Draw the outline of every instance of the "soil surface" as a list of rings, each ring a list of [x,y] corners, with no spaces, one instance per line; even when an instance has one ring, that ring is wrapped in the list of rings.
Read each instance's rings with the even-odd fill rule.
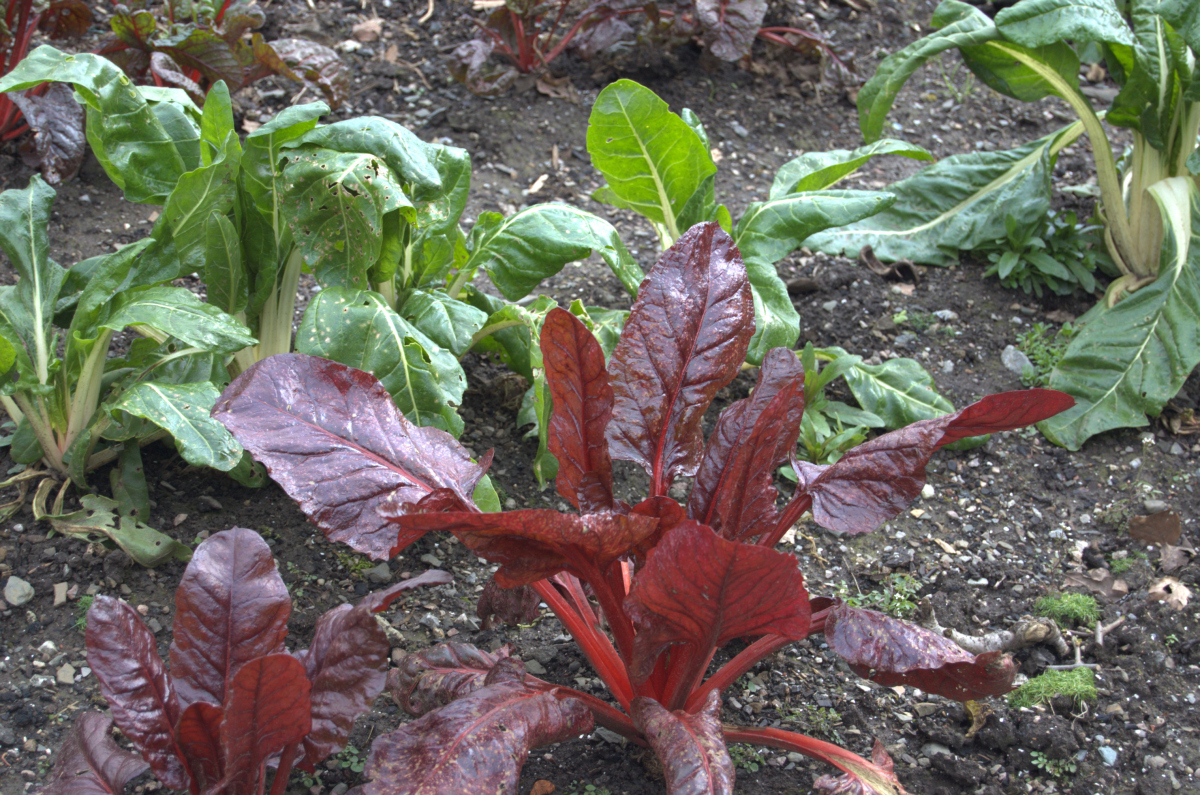
[[[905,687],[889,689],[858,679],[821,642],[797,642],[766,661],[725,694],[724,721],[807,732],[867,755],[877,737],[894,758],[898,777],[911,793],[1198,793],[1200,642],[1195,603],[1180,610],[1146,596],[1163,574],[1159,549],[1130,538],[1128,518],[1169,507],[1182,517],[1185,540],[1196,541],[1200,444],[1157,425],[1095,437],[1077,455],[1055,448],[1032,431],[1003,435],[968,453],[941,452],[929,468],[930,490],[905,514],[874,535],[840,538],[805,523],[782,549],[796,554],[813,595],[883,593],[898,572],[915,576],[942,624],[973,635],[1004,628],[1032,611],[1038,597],[1066,590],[1068,575],[1104,567],[1120,573],[1129,593],[1100,597],[1103,624],[1126,617],[1099,645],[1088,627],[1066,627],[1095,671],[1099,700],[1012,710],[1002,698],[987,701],[985,726],[974,734],[964,706]],[[439,0],[423,24],[426,2],[288,2],[271,3],[266,37],[305,36],[335,46],[349,39],[352,24],[378,16],[384,37],[343,54],[355,73],[354,95],[332,118],[377,114],[399,121],[423,137],[469,148],[476,170],[467,218],[558,198],[612,219],[644,269],[657,257],[657,243],[647,223],[589,199],[599,180],[583,148],[589,105],[606,82],[620,75],[645,83],[677,110],[694,109],[721,155],[716,195],[737,214],[766,195],[776,168],[802,151],[852,148],[860,143],[851,87],[821,84],[814,66],[756,44],[751,60],[724,64],[689,46],[670,53],[633,50],[616,62],[556,60],[552,72],[570,79],[569,98],[544,96],[531,86],[494,100],[476,98],[446,78],[445,52],[472,34],[462,4]],[[305,646],[322,611],[432,566],[454,572],[455,583],[414,593],[385,615],[402,637],[393,658],[450,638],[494,650],[507,642],[538,676],[604,695],[599,680],[548,610],[533,627],[481,629],[473,605],[491,572],[452,539],[427,537],[380,570],[322,536],[278,488],[246,489],[219,474],[190,468],[162,446],[145,451],[156,527],[188,544],[236,524],[266,536],[295,601],[289,645]],[[18,576],[34,586],[32,601],[0,612],[0,791],[11,795],[39,789],[75,715],[105,706],[86,664],[78,598],[97,593],[118,595],[144,610],[166,656],[182,563],[141,570],[124,555],[47,533],[26,508],[0,528],[0,576]],[[885,280],[853,262],[800,251],[779,264],[785,281],[807,276],[811,288],[794,296],[806,341],[880,359],[904,354],[922,362],[956,406],[1022,384],[1000,361],[1000,352],[1038,321],[1052,328],[1091,306],[1092,296],[1035,298],[1003,289],[976,263],[923,271],[912,288]],[[1071,116],[1055,101],[1021,105],[965,80],[966,72],[949,56],[914,76],[895,107],[890,134],[921,144],[940,157],[977,149],[1008,148],[1060,127]],[[523,385],[493,362],[468,354],[464,445],[497,453],[491,473],[508,507],[567,507],[552,489],[539,490],[529,468],[536,446],[515,423]],[[60,190],[50,232],[56,260],[71,263],[147,234],[153,207],[126,204],[91,157],[77,179]],[[520,782],[522,794],[544,779],[561,793],[639,795],[664,791],[642,751],[597,734],[533,752]],[[769,21],[818,29],[855,54],[859,74],[870,75],[879,59],[927,31],[933,3],[891,0],[865,12],[803,0],[774,7]],[[357,783],[370,740],[406,719],[385,695],[355,727],[351,746],[308,779],[296,774],[289,791],[340,794]],[[737,793],[800,793],[831,769],[765,749],[736,746]],[[620,282],[595,261],[568,267],[541,289],[559,301],[627,308]],[[298,100],[296,85],[268,79],[236,95],[238,123],[247,129]],[[1059,156],[1055,184],[1059,188],[1093,181],[1088,143],[1083,138]],[[879,158],[855,175],[847,187],[880,188],[918,168],[911,160]],[[1039,645],[1015,655],[1026,677],[1070,661]],[[30,173],[9,148],[0,157],[0,188],[25,187]],[[752,372],[723,389],[714,411],[749,392]],[[1193,376],[1174,404],[1197,409],[1200,380]],[[1195,590],[1200,569],[1192,560],[1171,574]],[[1055,201],[1089,216],[1091,206],[1064,192]],[[73,598],[54,607],[54,584],[68,583]],[[640,479],[622,468],[624,487],[635,493]],[[159,788],[145,777],[131,785],[138,793]],[[58,682],[66,664],[76,673]],[[15,279],[6,263],[0,279]]]

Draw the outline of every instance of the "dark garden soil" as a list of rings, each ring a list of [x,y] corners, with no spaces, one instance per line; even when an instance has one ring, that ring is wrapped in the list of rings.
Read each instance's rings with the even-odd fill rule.
[[[835,741],[865,755],[878,737],[894,758],[898,777],[912,793],[1200,793],[1200,636],[1196,603],[1180,609],[1147,599],[1148,588],[1163,576],[1159,550],[1129,537],[1128,518],[1168,507],[1182,516],[1185,540],[1196,541],[1200,443],[1158,425],[1094,437],[1078,455],[1055,448],[1031,431],[1004,435],[969,453],[941,452],[929,468],[931,491],[882,531],[863,537],[836,537],[804,522],[782,549],[796,554],[812,594],[876,592],[898,571],[918,577],[941,623],[973,635],[1004,628],[1032,610],[1036,598],[1065,589],[1068,574],[1106,567],[1120,569],[1129,593],[1100,599],[1104,623],[1127,617],[1099,646],[1087,628],[1076,628],[1084,662],[1096,664],[1099,701],[1016,710],[993,698],[983,728],[968,738],[971,721],[962,705],[904,687],[889,689],[858,679],[820,642],[798,642],[766,661],[726,694],[724,720],[757,726],[781,726]],[[444,53],[470,34],[463,3],[436,0],[431,20],[418,23],[426,2],[287,2],[270,3],[267,37],[304,36],[335,46],[349,38],[352,24],[378,14],[384,37],[343,56],[355,68],[355,94],[334,118],[384,114],[419,134],[470,149],[476,171],[467,218],[557,198],[611,218],[645,269],[656,258],[656,239],[646,223],[589,199],[598,179],[583,148],[590,103],[608,80],[621,75],[649,85],[676,109],[695,110],[721,156],[716,195],[737,213],[765,196],[776,168],[800,152],[858,145],[857,115],[847,88],[821,84],[813,67],[758,46],[746,67],[717,62],[695,50],[627,53],[619,63],[555,62],[554,73],[571,79],[567,98],[546,96],[531,86],[493,101],[473,97],[445,77]],[[536,675],[603,695],[599,680],[549,611],[532,627],[482,630],[473,604],[491,572],[452,539],[427,537],[381,569],[322,537],[278,488],[246,489],[219,474],[188,467],[168,450],[156,445],[145,452],[156,526],[186,543],[238,524],[266,536],[294,598],[291,643],[305,646],[321,611],[433,566],[453,572],[454,584],[414,593],[385,615],[396,631],[393,659],[451,638],[493,650],[508,642]],[[0,528],[0,574],[32,583],[33,600],[0,614],[0,790],[11,795],[39,789],[66,732],[80,711],[105,707],[85,659],[78,598],[98,593],[119,595],[144,612],[166,655],[181,563],[139,569],[123,554],[47,533],[26,508]],[[922,362],[955,405],[1022,385],[1000,362],[1000,352],[1037,321],[1052,328],[1089,307],[1092,297],[1039,299],[1000,288],[977,263],[924,271],[913,288],[887,281],[853,262],[801,251],[780,264],[785,280],[808,278],[794,297],[806,340],[870,357],[912,356]],[[964,81],[965,71],[948,57],[912,79],[894,110],[892,135],[922,144],[940,157],[975,149],[1007,148],[1059,128],[1070,116],[1056,103],[1018,104]],[[552,489],[539,490],[528,466],[536,446],[515,424],[524,382],[490,361],[468,354],[464,443],[478,453],[495,449],[492,475],[507,507],[567,507]],[[154,207],[125,204],[93,158],[77,179],[60,190],[50,232],[57,261],[73,262],[145,236]],[[520,793],[546,779],[561,793],[635,795],[664,791],[644,752],[598,734],[535,751],[525,768]],[[804,0],[779,4],[771,19],[819,29],[856,54],[859,73],[869,76],[879,58],[928,30],[931,2],[888,0],[866,13]],[[405,719],[385,695],[354,729],[352,746],[307,780],[295,775],[290,791],[339,794],[356,783],[370,742]],[[766,749],[735,747],[738,793],[803,793],[828,769]],[[597,261],[569,267],[542,288],[557,301],[627,307],[619,282]],[[235,96],[240,125],[251,127],[297,99],[295,85],[265,81]],[[1062,152],[1054,179],[1058,188],[1093,182],[1086,138]],[[880,188],[917,168],[907,159],[876,159],[848,187]],[[24,187],[30,175],[10,148],[0,155],[0,188]],[[1022,674],[1033,676],[1061,660],[1046,646],[1017,652]],[[746,394],[754,378],[746,372],[719,395],[720,406]],[[1198,408],[1200,379],[1194,376],[1173,405]],[[1171,574],[1195,591],[1200,567],[1193,560]],[[1063,192],[1055,200],[1089,215],[1092,207]],[[55,607],[54,584],[68,583],[73,599]],[[1057,778],[1033,763],[1067,759]],[[639,475],[623,469],[625,488],[636,492]],[[160,786],[145,777],[134,784],[139,793]],[[104,490],[108,474],[98,471],[92,481]]]

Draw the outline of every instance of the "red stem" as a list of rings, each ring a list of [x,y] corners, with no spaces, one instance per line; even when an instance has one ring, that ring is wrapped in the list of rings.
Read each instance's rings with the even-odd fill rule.
[[[670,667],[670,672],[663,693],[664,699],[661,703],[670,710],[683,709],[688,701],[688,697],[702,679],[715,653],[715,647],[710,646],[704,655],[689,647],[680,647],[683,652]]]
[[[214,20],[214,24],[218,24],[222,21],[225,14],[232,1],[233,0],[224,0],[222,5]]]
[[[795,639],[772,634],[761,637],[719,668],[703,685],[689,694],[684,709],[689,712],[694,712],[702,707],[709,692],[714,690],[721,692],[731,686],[744,674],[764,658],[794,641]]]
[[[30,129],[28,124],[23,124],[19,127],[0,136],[0,140],[8,141],[18,137],[26,132]],[[0,122],[0,130],[3,130],[10,122],[7,118],[2,122]]]
[[[632,650],[634,635],[633,625],[624,608],[621,600],[616,597],[609,585],[607,580],[591,560],[581,558],[570,561],[583,576],[582,579],[590,584],[613,634],[617,649],[623,662],[626,666],[632,658]]]
[[[569,604],[548,580],[539,580],[532,585],[572,635],[589,661],[623,708],[627,709],[632,696],[632,690],[625,667],[606,635],[592,631],[583,618],[571,608]]]
[[[299,747],[299,743],[292,743],[284,748],[280,760],[271,788],[270,795],[285,795],[287,788],[287,784]]]
[[[773,530],[759,538],[757,543],[768,548],[774,548],[787,531],[812,505],[812,497],[806,493],[798,493],[785,508]]]
[[[869,773],[877,771],[885,781],[887,775],[871,762],[839,746],[804,735],[775,728],[753,728],[734,726],[725,723],[722,727],[726,742],[743,743],[758,745],[764,745],[789,751],[796,751],[812,758],[835,766],[853,777],[858,778],[865,772]]]
[[[646,741],[634,725],[629,716],[596,697],[569,687],[549,683],[528,675],[526,681],[539,685],[548,690],[553,689],[557,698],[578,698],[592,711],[596,721],[606,728],[617,732],[640,746],[646,747]]]

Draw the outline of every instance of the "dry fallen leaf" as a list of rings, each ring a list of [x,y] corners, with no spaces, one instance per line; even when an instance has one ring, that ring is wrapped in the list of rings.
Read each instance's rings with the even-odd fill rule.
[[[536,87],[539,92],[550,97],[563,99],[574,104],[579,104],[580,100],[578,93],[571,82],[569,76],[555,77],[548,75],[541,75],[536,82]]]
[[[392,64],[396,64],[399,60],[399,49],[397,45],[393,43],[387,47],[383,55],[384,60]]]
[[[1163,601],[1176,610],[1182,610],[1188,605],[1192,592],[1176,577],[1164,577],[1150,587],[1148,594],[1148,601]]]
[[[1179,541],[1181,534],[1181,524],[1179,515],[1173,511],[1168,510],[1145,516],[1132,516],[1129,521],[1129,533],[1132,538],[1156,545],[1174,544]]]
[[[531,185],[524,193],[527,195],[532,195],[537,193],[541,190],[548,178],[548,174],[542,173]]]
[[[1083,587],[1096,594],[1109,598],[1121,597],[1127,594],[1129,590],[1128,584],[1123,580],[1114,579],[1111,573],[1107,569],[1097,568],[1091,570],[1085,574],[1071,573],[1066,576],[1064,584],[1068,587]]]
[[[534,784],[530,791],[530,795],[550,795],[556,791],[556,788],[554,784],[546,780],[537,780]]]
[[[1062,309],[1057,309],[1045,314],[1046,319],[1052,322],[1065,324],[1074,322],[1076,318],[1074,314]]]
[[[383,23],[381,19],[374,18],[365,20],[356,24],[352,28],[352,33],[355,39],[365,43],[377,41],[380,37],[382,33]]]
[[[939,546],[948,554],[958,554],[958,550],[956,547],[940,538],[934,538],[935,543]]]
[[[988,716],[992,714],[993,710],[988,706],[977,701],[971,700],[964,703],[965,709],[972,722],[965,736],[969,740],[973,738],[977,732],[985,726]]]
[[[244,119],[241,126],[244,132],[251,133],[258,129],[262,126],[260,122]]]
[[[1164,544],[1161,550],[1160,564],[1164,572],[1169,573],[1187,564],[1192,556],[1196,555],[1196,550],[1190,541],[1185,540],[1178,546],[1173,546],[1169,544]]]

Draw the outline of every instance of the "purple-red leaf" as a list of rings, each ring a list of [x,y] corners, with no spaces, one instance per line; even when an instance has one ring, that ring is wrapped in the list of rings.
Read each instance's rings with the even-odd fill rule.
[[[811,497],[814,521],[826,529],[854,534],[872,531],[899,513],[919,495],[925,482],[925,467],[935,450],[960,439],[998,431],[1015,429],[1043,420],[1073,405],[1073,398],[1055,390],[1036,389],[992,395],[954,414],[919,422],[881,436],[852,449],[832,466],[822,466],[792,461],[799,479],[797,494]]]
[[[678,475],[692,475],[700,463],[703,445],[700,421],[717,391],[733,379],[744,359],[754,328],[754,307],[744,265],[732,240],[715,222],[694,226],[664,253],[643,282],[610,362],[609,374],[614,394],[613,419],[606,432],[613,458],[639,463],[651,477],[651,495],[663,496]]]
[[[650,554],[645,567],[639,573],[624,605],[637,630],[630,670],[635,680],[647,677],[660,653],[671,644],[689,644],[695,654],[703,655],[735,638],[771,633],[794,638],[806,637],[811,614],[801,574],[793,557],[763,547],[722,539],[706,526],[688,520],[667,533]]]
[[[473,490],[490,461],[490,452],[479,465],[471,462],[471,454],[443,430],[412,425],[400,412],[385,389],[373,375],[327,360],[301,354],[280,354],[256,363],[227,387],[211,413],[259,460],[325,535],[377,560],[390,558],[398,534],[376,509],[390,501],[394,511],[403,511],[437,489],[448,489],[469,507]]]
[[[196,786],[200,792],[206,792],[220,781],[223,774],[222,755],[220,740],[220,728],[223,712],[220,707],[204,702],[196,702],[188,707],[183,713],[176,728],[176,736]]]
[[[198,546],[177,590],[173,641],[170,648],[172,679],[182,708],[199,701],[220,705],[225,703],[228,686],[239,667],[258,657],[283,652],[292,602],[268,546],[255,531],[237,527],[213,535]]]
[[[1017,668],[1011,658],[996,651],[973,656],[951,640],[924,628],[872,611],[839,604],[825,618],[824,634],[829,646],[847,662],[855,673],[885,686],[907,685],[948,698],[964,701],[1005,694],[1012,690]]]
[[[309,733],[311,726],[309,693],[310,684],[302,664],[287,653],[269,655],[252,660],[241,667],[231,681],[220,728],[220,737],[224,771],[221,788],[232,795],[261,792],[266,759],[286,746],[298,742]]]
[[[858,764],[844,758],[839,766],[848,771],[837,778],[826,774],[813,782],[814,788],[824,795],[907,795],[906,791],[895,776],[893,762],[880,741],[876,739],[873,748],[870,767],[865,765],[866,760],[856,757]]]
[[[692,714],[682,711],[669,711],[652,698],[638,697],[631,702],[631,715],[635,725],[645,736],[663,767],[668,795],[726,795],[733,792],[734,767],[725,744],[720,719],[721,700],[717,691],[711,691],[699,713]]]
[[[748,55],[766,14],[768,3],[764,0],[696,0],[696,14],[702,28],[701,40],[717,58],[732,62]]]
[[[38,29],[52,40],[80,37],[91,27],[93,16],[90,8],[84,0],[52,0],[38,21]]]
[[[122,795],[126,782],[144,773],[148,766],[141,758],[118,747],[111,736],[112,719],[95,712],[86,712],[80,715],[60,748],[47,785],[41,791],[42,795]]]
[[[210,84],[222,79],[232,88],[240,87],[243,83],[245,72],[228,43],[212,31],[200,28],[194,28],[183,34],[156,41],[153,48],[169,55],[179,66],[198,70]]]
[[[444,585],[453,582],[453,576],[447,572],[440,570],[434,569],[425,571],[421,574],[394,584],[383,590],[371,593],[360,600],[359,605],[365,607],[370,613],[380,613],[387,609],[393,602],[407,591],[418,587]]]
[[[475,554],[502,567],[494,575],[496,583],[507,588],[530,584],[565,570],[585,577],[591,566],[602,573],[616,560],[638,547],[654,533],[657,522],[654,518],[606,512],[584,515],[565,514],[545,509],[529,509],[499,513],[463,513],[409,514],[392,518],[403,531],[427,532],[436,530],[452,532]]]
[[[553,410],[548,429],[548,447],[558,460],[559,467],[556,480],[558,492],[584,513],[612,509],[612,467],[605,432],[612,414],[613,390],[610,386],[603,353],[598,343],[582,322],[568,311],[556,307],[546,316],[540,338],[546,381],[552,397]],[[584,475],[593,474],[588,487],[584,485]]]
[[[480,596],[477,606],[476,614],[487,628],[491,626],[490,618],[494,615],[503,623],[510,626],[533,623],[540,615],[539,605],[542,597],[530,586],[520,586],[516,588],[503,588],[493,580],[489,580]]]
[[[709,440],[689,498],[688,513],[690,517],[711,527],[726,539],[739,540],[771,530],[779,513],[774,505],[779,495],[773,484],[774,471],[795,447],[805,403],[803,368],[795,354],[785,348],[775,348],[766,355],[752,396],[736,402],[723,411]]]
[[[303,768],[312,772],[313,766],[344,747],[357,717],[367,711],[384,687],[390,648],[386,635],[368,606],[361,604],[355,607],[342,606],[326,613],[318,620],[312,645],[308,651],[297,655],[311,684],[311,731],[304,739]]]
[[[351,72],[335,51],[323,45],[304,39],[278,39],[267,45],[259,34],[255,34],[253,40],[253,53],[255,60],[271,73],[279,73],[313,86],[320,90],[332,108],[336,108],[349,96],[351,83]]]
[[[86,636],[88,662],[95,674],[102,694],[108,702],[117,725],[142,753],[159,779],[171,789],[187,789],[189,776],[183,765],[173,731],[180,707],[157,649],[155,638],[136,611],[124,602],[108,596],[97,596],[88,613]]]
[[[12,92],[9,97],[20,109],[34,135],[22,144],[22,156],[28,166],[39,168],[49,185],[58,185],[70,179],[78,172],[87,150],[84,126],[84,113],[81,105],[74,100],[74,91],[68,84],[52,83],[42,96],[35,96],[30,92]]]
[[[495,653],[483,651],[470,644],[450,642],[406,656],[399,666],[389,671],[386,689],[399,706],[411,715],[420,716],[462,697],[480,688],[488,674],[500,660],[508,658],[510,650],[506,645]]]
[[[515,793],[522,765],[531,749],[578,736],[593,729],[593,715],[581,701],[571,698],[560,699],[552,692],[525,683],[518,661],[512,660],[497,665],[480,689],[379,738],[373,745],[363,776],[372,780],[363,786],[363,795],[439,795],[453,793]]]

